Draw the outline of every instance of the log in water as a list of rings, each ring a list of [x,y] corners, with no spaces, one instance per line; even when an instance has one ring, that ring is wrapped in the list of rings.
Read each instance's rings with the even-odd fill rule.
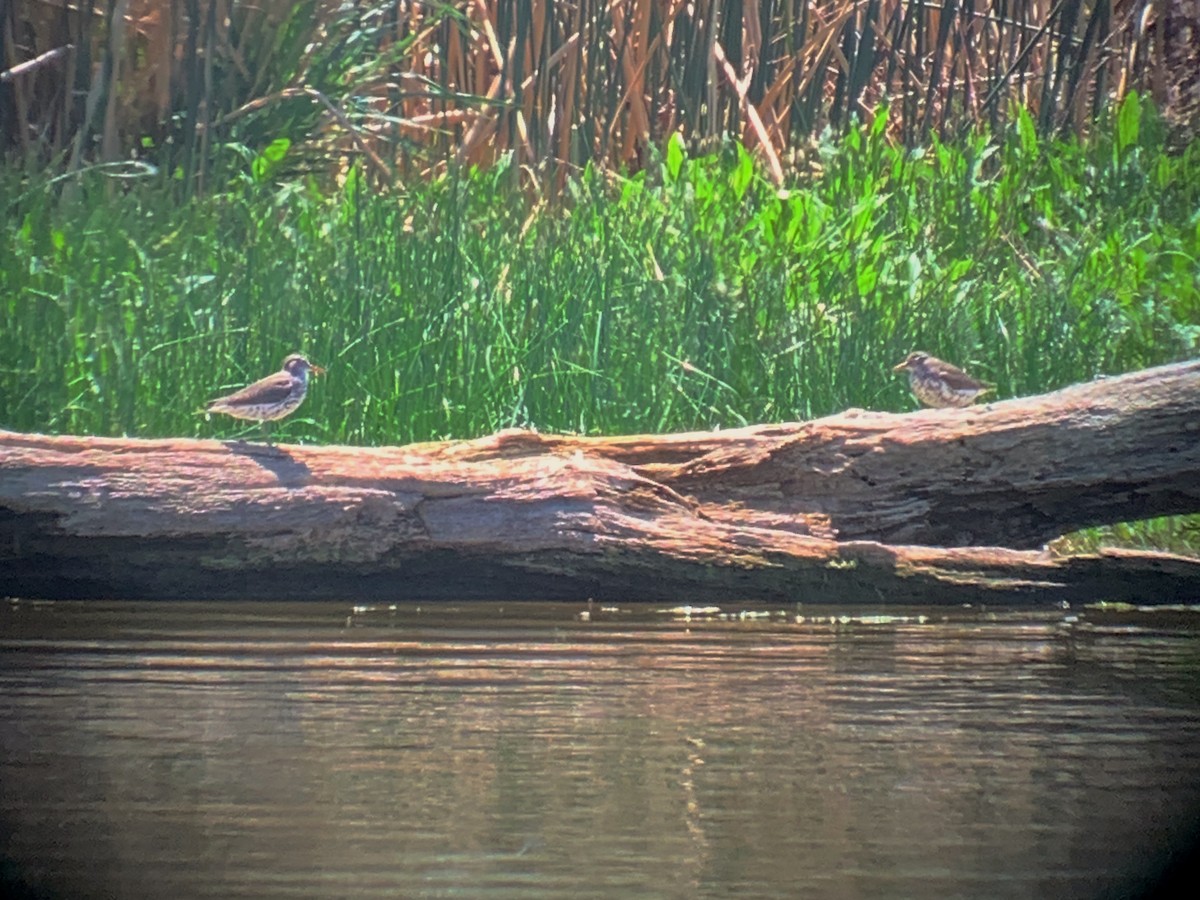
[[[0,433],[0,592],[27,597],[291,598],[568,598],[715,599],[929,602],[1035,599],[1182,602],[1200,598],[1200,561],[1160,554],[1109,553],[1065,558],[1031,547],[1080,526],[1200,510],[1200,359],[980,407],[896,414],[853,411],[810,422],[681,435],[590,438],[510,431],[477,440],[381,448],[278,446],[233,442],[65,437]]]

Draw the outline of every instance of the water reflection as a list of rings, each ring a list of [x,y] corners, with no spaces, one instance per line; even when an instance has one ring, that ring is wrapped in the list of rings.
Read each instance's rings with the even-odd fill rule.
[[[61,896],[654,896],[1097,896],[1154,871],[1158,854],[1187,840],[1200,806],[1200,615],[1120,617],[1101,612],[890,611],[872,617],[819,609],[711,611],[545,605],[410,606],[18,603],[0,611],[0,847],[7,881]]]

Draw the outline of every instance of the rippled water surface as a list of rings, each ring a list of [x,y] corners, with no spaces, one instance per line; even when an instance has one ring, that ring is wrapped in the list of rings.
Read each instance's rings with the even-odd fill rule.
[[[35,897],[197,897],[1096,897],[1135,893],[1193,841],[1200,804],[1200,614],[1188,612],[909,610],[876,615],[820,608],[683,610],[652,606],[478,604],[357,608],[351,605],[6,603],[0,609],[0,887]]]

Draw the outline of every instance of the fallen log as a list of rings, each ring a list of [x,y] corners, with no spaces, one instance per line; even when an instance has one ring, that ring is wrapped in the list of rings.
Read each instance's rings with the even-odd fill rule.
[[[1200,510],[1200,359],[985,406],[898,414],[852,411],[810,422],[691,434],[592,438],[509,431],[477,440],[383,448],[276,446],[232,442],[47,436],[0,432],[0,593],[23,597],[552,599],[908,603],[1113,600],[1175,603],[1200,601],[1200,560],[1146,552],[1064,557],[1036,548],[1059,533],[1088,525]]]

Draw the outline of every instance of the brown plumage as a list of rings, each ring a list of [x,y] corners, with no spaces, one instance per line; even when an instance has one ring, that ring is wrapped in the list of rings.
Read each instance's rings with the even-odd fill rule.
[[[909,353],[904,361],[894,367],[893,371],[908,371],[911,389],[919,402],[926,406],[937,408],[969,406],[977,399],[993,390],[993,386],[975,379],[951,364],[919,351]]]
[[[325,370],[312,364],[304,357],[298,354],[292,354],[285,359],[282,370],[229,395],[212,400],[206,406],[206,412],[226,414],[235,418],[262,422],[266,439],[270,444],[269,431],[266,423],[280,419],[292,413],[303,401],[307,392],[309,373],[322,374]]]

